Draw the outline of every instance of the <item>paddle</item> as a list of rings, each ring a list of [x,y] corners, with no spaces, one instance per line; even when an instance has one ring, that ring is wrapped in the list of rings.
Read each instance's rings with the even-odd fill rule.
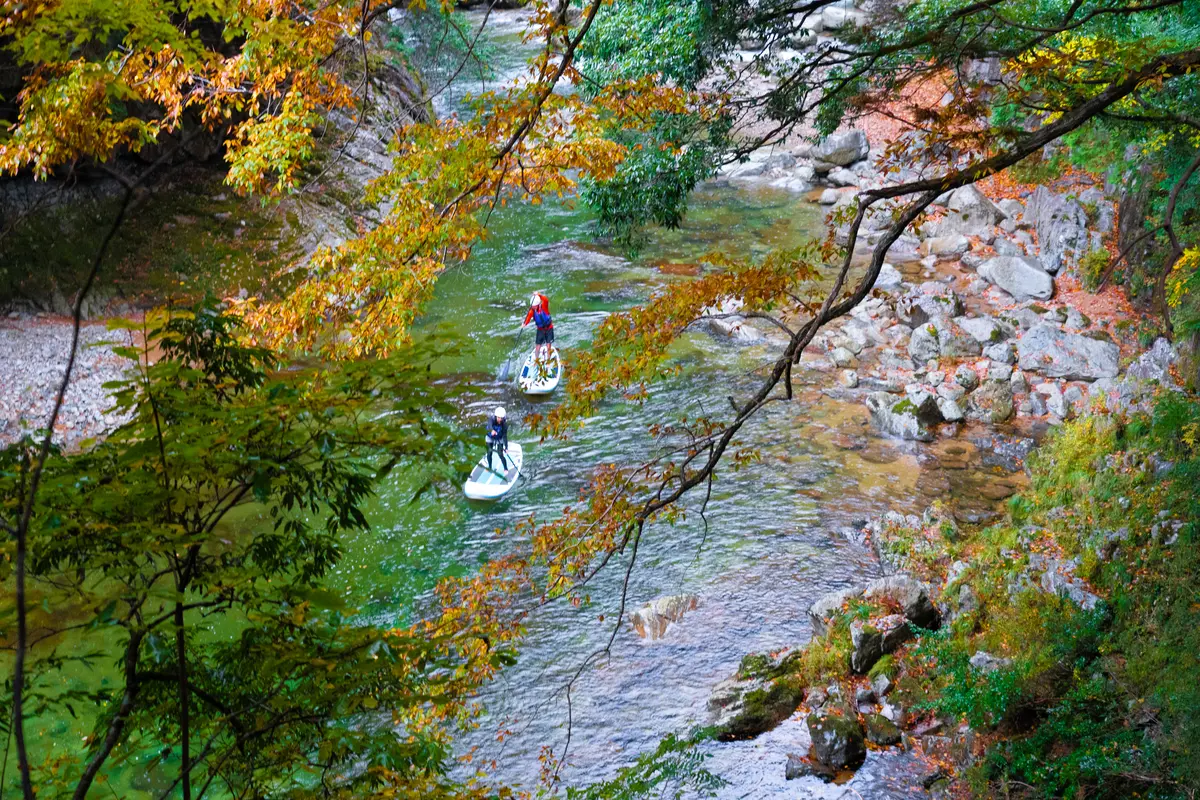
[[[501,382],[508,380],[514,359],[520,357],[521,352],[518,348],[520,341],[525,329],[523,326],[518,332],[513,347],[513,351],[515,355],[509,357],[502,366],[497,379]]]

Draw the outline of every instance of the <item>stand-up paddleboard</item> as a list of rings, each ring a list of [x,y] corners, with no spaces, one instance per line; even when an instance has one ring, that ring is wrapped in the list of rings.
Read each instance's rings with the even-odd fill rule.
[[[539,361],[535,361],[536,349],[526,358],[518,376],[518,386],[525,393],[531,395],[546,395],[552,393],[560,382],[562,371],[561,359],[556,348],[552,348],[550,352],[550,358]]]
[[[463,487],[464,493],[468,498],[476,500],[496,500],[509,492],[518,480],[523,462],[523,452],[520,444],[510,442],[505,455],[508,466],[508,470],[501,474],[502,469],[499,454],[495,452],[492,457],[493,469],[488,470],[488,458],[486,452],[475,467]]]

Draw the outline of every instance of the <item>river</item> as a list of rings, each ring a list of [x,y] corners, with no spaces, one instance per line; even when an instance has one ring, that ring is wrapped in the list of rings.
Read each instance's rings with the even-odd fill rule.
[[[468,343],[473,351],[447,369],[485,392],[464,418],[480,426],[493,403],[508,407],[514,440],[526,446],[526,476],[509,497],[489,508],[454,497],[427,496],[409,505],[410,488],[401,477],[372,510],[373,530],[351,541],[334,581],[375,621],[392,622],[423,606],[437,577],[467,570],[515,545],[511,527],[520,520],[551,518],[573,500],[598,463],[636,464],[646,455],[649,425],[728,409],[728,397],[745,396],[755,385],[754,371],[772,360],[771,345],[742,345],[701,332],[690,334],[677,350],[681,374],[656,388],[643,406],[613,400],[570,440],[540,443],[522,427],[522,417],[557,401],[531,402],[493,377],[514,350],[514,335],[532,290],[548,293],[563,355],[584,346],[604,314],[641,302],[670,281],[687,279],[710,250],[754,256],[822,234],[822,209],[787,192],[713,184],[698,192],[683,229],[656,232],[635,259],[593,242],[589,215],[572,204],[510,207],[495,217],[489,238],[468,261],[441,277],[421,330]],[[761,449],[763,460],[738,472],[722,469],[708,511],[708,533],[696,513],[684,524],[648,527],[628,588],[632,607],[666,594],[696,593],[700,605],[658,641],[641,641],[626,624],[607,658],[585,671],[572,693],[573,721],[565,782],[578,785],[608,777],[669,734],[706,722],[705,704],[712,686],[733,672],[744,654],[802,644],[810,633],[806,609],[821,594],[880,574],[875,558],[843,537],[841,530],[889,509],[918,513],[934,496],[974,498],[973,488],[995,470],[966,439],[951,447],[961,468],[949,473],[929,448],[872,437],[861,402],[835,390],[831,372],[800,370],[796,401],[771,405],[746,430],[741,444]],[[579,609],[556,603],[534,614],[517,663],[485,695],[488,717],[459,743],[474,765],[494,763],[489,779],[534,786],[544,745],[561,753],[567,734],[566,684],[585,658],[608,640],[619,607],[624,564],[613,564],[591,587],[592,605]],[[755,741],[708,745],[710,769],[730,782],[721,797],[795,797],[801,786],[784,782],[785,757],[807,743],[803,724],[791,721]],[[913,780],[904,755],[873,753],[848,787],[866,797],[911,797]],[[810,796],[838,796],[849,789],[802,781]],[[499,25],[501,46],[513,47],[512,22]]]
[[[771,343],[740,344],[699,331],[687,335],[674,354],[681,372],[653,389],[643,406],[613,400],[570,439],[540,443],[521,420],[558,402],[555,397],[534,403],[495,378],[503,362],[530,346],[528,337],[517,347],[515,333],[532,290],[548,293],[570,383],[570,353],[583,347],[604,315],[646,300],[655,290],[696,273],[705,254],[715,249],[751,257],[822,234],[822,208],[782,191],[712,184],[698,192],[682,229],[656,232],[635,258],[593,242],[591,216],[573,203],[507,207],[494,217],[489,236],[468,260],[442,276],[418,333],[463,343],[470,351],[441,369],[445,377],[477,387],[482,396],[462,411],[465,423],[482,428],[487,409],[499,402],[509,409],[512,439],[526,446],[525,477],[508,497],[492,506],[470,503],[457,494],[425,494],[412,503],[412,476],[394,476],[369,508],[370,530],[348,536],[343,560],[329,581],[369,621],[401,625],[430,607],[433,587],[442,576],[466,574],[488,558],[520,546],[511,529],[519,520],[551,518],[576,497],[596,464],[638,464],[647,454],[649,425],[701,414],[719,415],[756,386],[756,371],[774,359]],[[985,506],[976,490],[1000,469],[969,435],[930,446],[873,437],[861,399],[836,386],[834,370],[798,370],[794,402],[770,404],[745,430],[739,444],[760,449],[762,459],[739,471],[721,469],[704,522],[693,512],[684,524],[648,526],[627,593],[633,608],[666,594],[696,593],[700,603],[658,641],[642,640],[624,624],[609,656],[584,672],[573,691],[573,724],[564,780],[575,786],[606,778],[672,733],[705,723],[710,688],[734,671],[744,654],[803,644],[811,633],[806,608],[823,593],[879,575],[874,556],[848,541],[841,531],[888,510],[919,512],[935,497],[958,503],[969,512]],[[462,775],[489,763],[488,780],[535,787],[544,745],[561,753],[567,736],[564,688],[581,663],[613,634],[625,565],[615,563],[592,584],[590,607],[553,604],[534,613],[517,662],[482,697],[488,710],[478,729],[461,736]],[[729,782],[721,798],[913,796],[913,770],[905,754],[874,751],[847,787],[784,781],[784,761],[808,741],[802,722],[791,720],[754,741],[705,745],[709,768]],[[519,15],[496,16],[493,39],[501,55],[499,80],[514,76],[520,63]],[[461,92],[438,101],[443,114],[461,103]]]

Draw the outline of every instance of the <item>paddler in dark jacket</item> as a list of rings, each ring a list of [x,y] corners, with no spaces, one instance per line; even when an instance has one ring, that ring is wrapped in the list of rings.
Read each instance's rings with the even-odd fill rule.
[[[505,455],[508,445],[506,411],[503,407],[497,407],[489,417],[487,425],[486,441],[488,448],[488,459],[487,463],[488,469],[492,471],[492,455],[494,451],[498,453],[503,470],[507,473],[508,467]]]

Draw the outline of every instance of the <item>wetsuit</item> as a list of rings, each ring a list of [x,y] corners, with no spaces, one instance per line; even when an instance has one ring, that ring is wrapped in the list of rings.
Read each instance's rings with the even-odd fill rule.
[[[507,419],[498,419],[494,416],[490,416],[488,421],[486,438],[488,449],[488,459],[487,463],[488,469],[492,470],[492,455],[494,451],[498,452],[503,471],[507,472],[508,466],[505,455],[508,443],[507,436]]]

